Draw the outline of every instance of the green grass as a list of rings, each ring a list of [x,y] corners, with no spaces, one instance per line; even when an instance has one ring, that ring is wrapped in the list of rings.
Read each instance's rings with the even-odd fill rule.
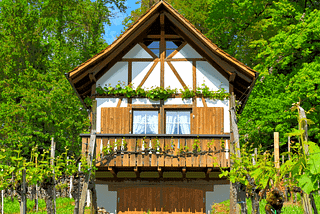
[[[298,205],[288,205],[283,207],[281,213],[286,214],[304,214],[302,206]],[[264,199],[260,201],[260,214],[266,214],[265,210],[266,200]],[[314,195],[315,201],[318,211],[320,211],[320,196],[315,194]],[[247,200],[247,205],[248,213],[251,214],[252,210],[252,204],[250,199]],[[229,208],[230,204],[230,200],[225,201],[218,204],[221,205],[226,208],[225,209]],[[213,209],[211,213],[220,213],[218,212],[214,212],[214,210]],[[300,199],[300,196],[298,196],[298,199]],[[221,213],[225,213],[227,212],[223,212]]]
[[[57,210],[56,214],[73,214],[74,207],[75,206],[71,204],[74,202],[74,199],[64,198],[57,198],[56,202]],[[9,214],[16,214],[20,213],[20,208],[18,200],[15,197],[13,202],[12,203],[11,198],[4,198],[4,213]],[[28,199],[27,200],[27,213],[34,214],[46,214],[46,207],[45,200],[40,199],[38,203],[39,211],[40,212],[33,212],[33,209],[35,202]],[[85,208],[88,209],[90,208]]]

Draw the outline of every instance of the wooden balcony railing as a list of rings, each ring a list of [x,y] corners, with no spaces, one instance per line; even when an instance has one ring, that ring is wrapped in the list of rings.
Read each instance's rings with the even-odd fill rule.
[[[96,139],[96,166],[99,167],[220,167],[230,167],[230,161],[229,153],[230,143],[230,135],[211,135],[207,134],[203,135],[183,135],[151,134],[147,135],[133,134],[97,134]],[[90,139],[90,134],[81,134],[82,140],[82,153],[87,155]]]

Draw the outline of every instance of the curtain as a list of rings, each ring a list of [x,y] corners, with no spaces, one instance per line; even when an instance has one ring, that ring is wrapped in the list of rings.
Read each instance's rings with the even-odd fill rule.
[[[190,112],[186,111],[167,111],[166,114],[166,134],[190,134]]]
[[[180,112],[179,115],[179,126],[180,132],[178,133],[183,134],[190,134],[190,112]]]
[[[146,134],[158,134],[158,112],[150,111],[146,114],[147,116],[147,123]]]
[[[134,111],[133,114],[133,134],[144,134],[145,130],[145,115],[142,114],[138,111]]]
[[[178,134],[177,123],[178,121],[178,116],[177,112],[174,112],[170,111],[172,112],[167,111],[166,114],[166,134]]]
[[[133,114],[133,134],[158,134],[158,111],[134,111]]]

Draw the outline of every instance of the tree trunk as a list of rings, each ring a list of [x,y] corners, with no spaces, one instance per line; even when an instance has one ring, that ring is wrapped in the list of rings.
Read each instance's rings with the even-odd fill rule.
[[[21,195],[20,213],[21,214],[26,214],[27,203],[26,192],[26,169],[23,170],[22,178]]]
[[[91,214],[98,214],[97,203],[97,197],[95,185],[95,181],[93,179],[92,184],[91,186],[90,184],[90,189],[92,193],[91,209]]]
[[[258,193],[254,190],[251,195],[252,207],[252,214],[260,214],[259,203],[260,197]]]
[[[312,209],[312,207],[310,201],[309,195],[303,192],[301,196],[302,204],[303,204],[304,214],[313,214]]]
[[[53,196],[54,192],[53,189],[54,187],[53,182],[51,177],[50,180],[41,184],[43,185],[42,187],[46,194],[45,195],[45,200],[46,204],[47,214],[54,214],[54,205],[53,201],[54,197]]]
[[[267,203],[265,207],[266,214],[272,214],[276,213],[274,212],[275,210],[277,214],[280,214],[281,212],[282,206],[283,208],[284,198],[283,193],[276,187],[275,186],[267,195]]]
[[[80,195],[81,181],[80,172],[77,177],[77,175],[73,176],[73,188],[71,192],[72,196],[73,197],[75,201],[74,214],[79,214],[79,203]]]
[[[309,196],[310,198],[312,207],[314,211],[314,214],[318,214],[318,212],[315,202],[314,198],[312,193],[311,192]]]

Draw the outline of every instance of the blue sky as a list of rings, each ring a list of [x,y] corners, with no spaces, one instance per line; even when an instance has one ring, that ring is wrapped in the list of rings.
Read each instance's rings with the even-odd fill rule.
[[[117,36],[119,36],[124,27],[121,22],[125,19],[124,18],[130,15],[131,11],[136,9],[140,7],[140,3],[138,4],[135,3],[139,0],[127,0],[126,3],[126,5],[128,8],[126,12],[127,13],[121,13],[118,11],[112,11],[117,15],[109,21],[111,21],[111,26],[105,25],[105,33],[104,38],[109,45],[115,40]]]

